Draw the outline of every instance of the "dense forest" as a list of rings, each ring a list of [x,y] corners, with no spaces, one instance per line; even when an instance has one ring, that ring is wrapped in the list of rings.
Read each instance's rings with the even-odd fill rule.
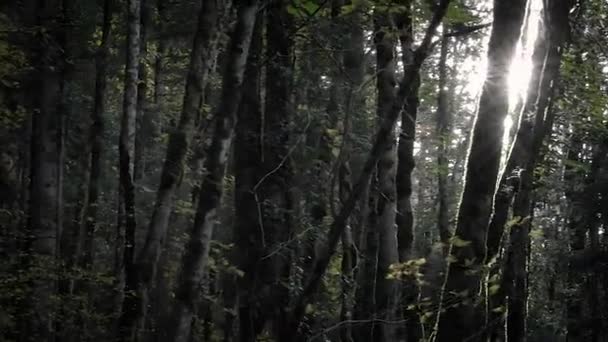
[[[599,0],[0,0],[0,341],[28,342],[293,341],[387,342],[396,341],[543,341],[608,342],[608,1]]]

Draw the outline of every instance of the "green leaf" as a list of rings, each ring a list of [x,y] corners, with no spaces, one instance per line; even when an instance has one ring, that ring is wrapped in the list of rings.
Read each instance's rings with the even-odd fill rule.
[[[493,307],[492,312],[497,313],[503,313],[505,312],[505,308],[503,306],[499,306],[499,307],[494,308]]]
[[[461,247],[465,247],[471,244],[471,241],[467,241],[462,239],[456,235],[451,238],[451,242],[453,246],[461,248]]]

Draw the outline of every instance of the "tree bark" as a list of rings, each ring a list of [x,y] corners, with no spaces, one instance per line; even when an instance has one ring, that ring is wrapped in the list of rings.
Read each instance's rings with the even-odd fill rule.
[[[257,18],[253,33],[243,85],[243,93],[239,109],[236,130],[234,153],[235,191],[235,226],[233,235],[237,248],[235,260],[238,266],[244,273],[243,277],[237,280],[238,292],[239,342],[255,341],[257,336],[263,331],[263,323],[261,319],[260,296],[258,292],[258,275],[255,271],[263,255],[259,226],[253,223],[259,222],[256,198],[253,190],[258,179],[257,170],[259,166],[262,148],[260,138],[262,119],[260,79],[261,70],[260,59],[262,53],[264,17],[261,13]]]
[[[444,251],[447,253],[451,234],[449,224],[449,204],[448,175],[449,171],[448,160],[448,150],[450,143],[450,119],[448,89],[448,68],[447,63],[450,39],[444,35],[441,41],[441,47],[439,63],[439,84],[436,115],[437,163],[438,205],[438,211],[437,224],[441,243],[445,246]]]
[[[398,294],[397,280],[393,278],[388,278],[390,265],[399,262],[399,256],[396,227],[395,222],[397,206],[396,198],[397,142],[395,130],[388,133],[386,146],[381,151],[377,166],[377,180],[373,183],[378,186],[374,191],[375,202],[371,214],[376,218],[375,226],[370,228],[376,230],[378,239],[377,261],[376,266],[376,310],[377,319],[387,322],[393,321],[397,318]],[[376,80],[378,92],[377,99],[377,116],[380,123],[386,119],[395,100],[396,90],[395,69],[396,61],[394,53],[395,49],[395,39],[389,34],[390,30],[395,28],[389,14],[377,9],[374,14],[374,25],[375,29],[374,42],[376,50]],[[373,336],[372,341],[390,341],[396,338],[394,324],[378,323],[372,325]]]
[[[287,243],[293,235],[291,217],[293,213],[293,205],[291,196],[293,172],[290,157],[289,120],[293,117],[291,103],[293,71],[292,50],[294,42],[292,36],[294,18],[286,11],[290,1],[280,0],[272,3],[267,7],[266,38],[267,47],[266,51],[265,108],[263,123],[262,156],[261,172],[253,190],[257,198],[262,215],[259,228],[265,231],[265,245],[261,266],[267,270],[268,278],[262,276],[262,289],[269,289],[268,296],[265,300],[273,309],[267,311],[272,330],[279,341],[290,341],[293,333],[285,323],[289,302],[289,278],[292,250]]]
[[[73,251],[76,264],[85,272],[92,272],[95,255],[95,248],[94,244],[97,226],[97,217],[100,193],[100,183],[102,175],[103,139],[105,124],[104,116],[106,109],[107,84],[110,48],[112,39],[111,24],[114,7],[114,0],[104,0],[103,5],[103,14],[101,27],[102,37],[95,56],[95,87],[93,99],[93,109],[90,115],[90,125],[88,135],[87,171],[87,175],[82,208],[78,214],[78,229],[76,245]],[[75,291],[86,297],[86,308],[94,308],[94,297],[92,281],[85,279],[75,284]],[[81,326],[81,338],[85,341],[88,337],[88,320],[81,316],[78,321]]]
[[[194,315],[194,307],[197,302],[197,289],[203,275],[206,271],[209,254],[209,247],[223,191],[223,180],[234,129],[236,123],[238,106],[242,92],[241,87],[258,6],[257,1],[242,1],[238,5],[236,26],[232,34],[228,60],[223,75],[222,93],[219,106],[215,115],[215,128],[211,144],[206,154],[205,167],[207,172],[202,181],[196,215],[187,246],[181,264],[181,269],[176,291],[176,296],[172,311],[170,331],[168,341],[188,342],[191,329],[191,321]]]
[[[82,223],[82,239],[83,243],[82,254],[79,263],[82,268],[86,270],[91,270],[94,258],[94,240],[97,223],[97,217],[99,194],[99,185],[102,172],[101,166],[103,150],[104,115],[106,110],[107,82],[108,72],[108,61],[110,46],[112,38],[111,24],[113,13],[113,0],[105,0],[103,6],[103,22],[101,27],[102,33],[101,41],[97,51],[95,62],[96,67],[95,76],[95,88],[93,110],[91,113],[91,125],[89,131],[89,141],[90,145],[89,162],[89,167],[90,171],[89,175],[86,199],[86,205],[84,209],[84,219]]]
[[[54,341],[54,326],[53,315],[55,310],[52,297],[56,289],[53,273],[44,275],[35,270],[42,266],[44,270],[54,268],[60,229],[61,208],[58,201],[60,193],[60,171],[61,119],[62,115],[59,111],[61,107],[64,62],[62,45],[62,23],[58,18],[62,18],[63,1],[32,2],[28,4],[33,10],[34,25],[43,28],[45,33],[37,35],[32,42],[34,47],[31,52],[32,63],[35,68],[30,80],[29,89],[35,94],[32,105],[31,170],[30,178],[26,252],[28,258],[26,266],[31,267],[32,277],[28,301],[26,326],[22,333],[25,341]]]
[[[120,126],[119,147],[119,173],[120,191],[122,198],[122,205],[124,228],[123,267],[125,277],[123,306],[119,324],[118,338],[122,341],[130,341],[135,339],[135,332],[130,328],[125,319],[133,314],[137,308],[132,304],[132,297],[136,288],[137,270],[134,263],[136,221],[135,208],[134,161],[137,108],[138,80],[140,45],[140,0],[129,0],[127,4],[127,41],[124,86],[123,109]]]
[[[140,180],[144,177],[146,166],[146,150],[149,146],[150,142],[148,139],[149,135],[149,129],[150,111],[148,104],[148,79],[149,75],[146,60],[148,57],[148,44],[149,40],[152,16],[152,0],[140,0],[140,52],[138,62],[138,85],[136,107],[136,132],[134,146],[134,170],[133,179]]]
[[[252,94],[242,99],[244,107],[240,114],[239,133],[245,146],[237,146],[241,160],[237,162],[237,174],[241,176],[239,195],[243,205],[237,205],[237,214],[241,217],[235,233],[237,244],[242,253],[239,257],[239,266],[246,274],[241,284],[240,307],[241,318],[248,327],[241,331],[241,340],[255,340],[266,324],[277,340],[289,340],[293,332],[285,329],[284,321],[287,316],[289,289],[286,285],[289,281],[291,248],[286,243],[292,234],[291,227],[292,202],[291,197],[292,171],[289,158],[289,120],[291,116],[291,87],[293,72],[291,53],[293,43],[291,35],[293,18],[287,14],[287,1],[273,1],[266,9],[266,40],[265,111],[262,117],[258,97],[259,89],[255,84],[259,79],[259,59],[257,55],[261,50],[260,32],[257,37],[247,71],[247,84]],[[262,31],[261,23],[256,30]],[[241,166],[246,169],[238,171]]]
[[[569,245],[571,253],[579,253],[584,250],[586,230],[584,222],[586,208],[582,200],[580,192],[575,190],[576,184],[583,183],[583,176],[580,171],[571,166],[566,165],[566,170],[564,175],[564,179],[568,185],[568,189],[565,193],[569,203],[568,232],[569,238]],[[577,273],[577,268],[573,262],[569,262],[568,266],[567,283],[567,287],[573,294],[567,298],[566,307],[567,331],[567,341],[582,341],[584,335],[582,323],[583,311],[583,304],[581,299],[582,283],[580,277]],[[581,147],[580,137],[576,136],[577,132],[575,132],[570,143],[570,148],[568,152],[567,161],[576,162],[579,158]]]
[[[482,91],[472,137],[472,141],[468,157],[464,188],[459,210],[455,234],[461,242],[457,245],[452,243],[449,254],[456,260],[449,264],[442,296],[444,314],[439,309],[438,341],[464,340],[478,334],[475,304],[472,299],[476,298],[480,289],[481,267],[485,259],[487,226],[490,220],[502,152],[502,141],[504,129],[503,122],[508,112],[509,106],[508,86],[507,82],[510,63],[515,51],[516,45],[520,37],[527,1],[519,0],[507,3],[500,1],[494,1],[493,26],[489,44],[487,76]],[[457,300],[459,306],[446,304]]]
[[[352,191],[351,168],[348,160],[351,153],[350,128],[350,119],[358,108],[364,108],[364,99],[357,91],[363,82],[364,74],[364,35],[362,24],[361,13],[355,9],[346,19],[348,23],[343,23],[341,27],[347,30],[342,61],[344,67],[345,77],[340,78],[344,96],[344,118],[342,122],[343,133],[342,150],[336,162],[338,169],[338,191],[340,203],[344,202]],[[355,268],[358,264],[357,260],[356,241],[357,237],[350,225],[346,225],[341,237],[342,249],[342,299],[340,317],[341,321],[349,321],[353,319],[354,311]],[[341,331],[340,337],[342,342],[353,342],[352,325],[348,324]],[[337,2],[343,5],[342,0]]]
[[[420,86],[420,78],[418,75],[415,79],[401,114],[401,123],[398,148],[398,162],[396,178],[397,210],[395,221],[397,230],[399,261],[404,262],[413,257],[414,247],[414,211],[412,205],[413,182],[412,175],[416,164],[414,156],[414,144],[416,136],[416,127],[419,101],[418,94]],[[407,9],[393,16],[399,36],[404,72],[408,73],[413,66],[413,43],[414,39],[412,15],[412,2],[408,1],[403,4]],[[410,279],[402,281],[400,308],[406,321],[404,332],[408,340],[418,340],[422,338],[422,332],[418,314],[412,310],[406,308],[417,301],[418,294],[418,286]]]
[[[408,95],[404,108],[401,114],[401,128],[399,137],[398,154],[398,166],[396,179],[397,197],[397,209],[396,222],[398,231],[399,253],[399,260],[403,262],[411,256],[414,242],[414,218],[411,195],[413,190],[412,177],[412,173],[415,167],[414,150],[414,145],[416,129],[416,121],[418,106],[418,91],[420,84],[419,76],[414,82],[412,89]],[[399,34],[404,72],[410,72],[413,62],[413,29],[411,15],[411,2],[408,1],[406,5],[408,7],[407,12],[395,17]]]

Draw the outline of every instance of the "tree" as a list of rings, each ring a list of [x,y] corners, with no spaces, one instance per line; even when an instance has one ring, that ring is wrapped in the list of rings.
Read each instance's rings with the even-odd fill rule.
[[[232,33],[229,54],[229,59],[225,67],[220,103],[217,109],[215,127],[211,145],[206,153],[205,168],[207,172],[202,181],[197,211],[185,253],[183,257],[179,279],[177,283],[176,296],[171,315],[172,322],[169,340],[174,341],[187,341],[190,334],[191,321],[194,314],[194,308],[196,301],[196,290],[208,264],[209,247],[218,209],[223,191],[223,178],[233,135],[245,68],[258,6],[257,1],[247,1],[239,4],[236,25]]]
[[[26,3],[29,13],[24,13],[24,19],[29,27],[40,26],[44,31],[32,37],[31,61],[34,69],[28,80],[28,89],[39,95],[34,97],[28,109],[32,111],[31,166],[29,193],[29,206],[25,252],[28,259],[26,263],[33,275],[27,315],[27,328],[22,331],[23,340],[35,340],[52,341],[54,324],[53,318],[54,308],[51,297],[55,289],[55,282],[52,275],[43,275],[38,269],[52,269],[57,255],[57,239],[61,233],[60,219],[61,215],[60,197],[60,176],[62,165],[60,157],[61,129],[62,114],[59,110],[62,96],[63,69],[65,65],[62,53],[62,44],[64,40],[60,15],[63,8],[63,1],[51,1],[41,4],[30,2]]]
[[[137,274],[134,262],[136,222],[135,205],[134,162],[137,109],[137,102],[140,43],[140,13],[141,9],[139,0],[128,0],[127,23],[128,24],[124,87],[123,108],[121,120],[119,146],[120,192],[122,196],[121,213],[124,217],[118,219],[124,223],[125,231],[123,255],[123,265],[125,277],[125,297],[128,298],[135,289]],[[125,340],[130,340],[134,338],[133,332],[127,330],[128,327],[121,323],[119,331],[120,337]],[[136,309],[129,305],[123,311]],[[126,299],[123,303],[127,304],[131,301]]]
[[[504,128],[503,123],[509,109],[507,80],[508,70],[520,33],[523,22],[526,5],[526,0],[507,4],[495,0],[493,12],[493,23],[488,52],[488,68],[486,78],[481,95],[468,156],[464,189],[458,213],[458,218],[453,240],[450,249],[450,256],[455,259],[449,264],[443,292],[443,302],[446,313],[440,314],[438,336],[439,340],[446,340],[450,339],[463,340],[472,336],[476,333],[475,305],[471,299],[475,298],[480,288],[481,266],[485,258],[486,233],[493,205],[493,200],[500,163]],[[458,306],[447,304],[449,299],[451,303],[456,295],[460,295]]]
[[[519,0],[512,2],[376,0],[169,1],[5,1],[0,11],[0,341],[56,340],[189,341],[304,341],[601,340],[608,330],[605,306],[608,282],[606,225],[608,189],[607,65],[604,1]]]

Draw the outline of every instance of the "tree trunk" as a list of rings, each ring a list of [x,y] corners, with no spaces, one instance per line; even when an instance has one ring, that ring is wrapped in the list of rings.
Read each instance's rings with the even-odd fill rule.
[[[413,190],[412,177],[412,173],[415,167],[414,150],[414,146],[416,127],[416,121],[418,106],[418,91],[420,84],[419,76],[417,77],[407,99],[403,110],[401,114],[401,128],[399,137],[398,156],[398,167],[396,179],[397,197],[397,209],[396,222],[398,231],[399,253],[399,260],[403,262],[411,256],[414,240],[414,218],[411,195]],[[413,65],[413,29],[411,15],[411,3],[407,2],[408,11],[399,16],[395,16],[400,35],[399,36],[402,53],[402,57],[404,72],[409,72]]]
[[[206,154],[205,167],[207,172],[202,181],[196,215],[188,243],[181,264],[181,269],[176,291],[175,303],[172,310],[170,332],[168,341],[188,342],[191,329],[191,321],[194,315],[194,307],[197,302],[197,288],[207,267],[209,252],[209,247],[223,191],[223,180],[237,115],[238,105],[242,94],[241,86],[258,6],[257,1],[249,0],[238,4],[237,22],[231,40],[228,59],[223,76],[222,93],[219,106],[216,112],[214,133],[211,144]]]
[[[47,269],[54,269],[60,232],[60,214],[62,209],[58,201],[60,193],[60,171],[61,119],[62,115],[59,111],[61,107],[64,60],[61,44],[62,40],[62,24],[58,18],[62,17],[63,2],[59,0],[28,4],[34,9],[35,25],[44,29],[46,34],[36,35],[32,51],[32,62],[35,70],[30,79],[29,89],[35,94],[32,105],[31,170],[30,179],[26,253],[28,257],[27,266],[32,267],[33,277],[30,286],[26,327],[22,332],[25,341],[54,341],[54,327],[53,316],[55,308],[52,299],[56,286],[53,272],[44,275],[34,270],[40,267]]]
[[[586,231],[584,223],[584,214],[586,209],[582,200],[580,192],[575,190],[576,184],[582,183],[583,177],[580,170],[570,166],[566,166],[566,171],[564,175],[564,179],[567,183],[569,188],[566,192],[566,196],[569,202],[568,232],[569,236],[569,245],[571,253],[580,253],[584,248]],[[567,285],[568,290],[573,294],[568,296],[566,305],[567,327],[567,341],[582,341],[584,334],[582,325],[583,309],[581,297],[582,286],[580,276],[575,264],[570,262],[568,266]],[[571,142],[567,160],[575,163],[579,159],[579,155],[581,148],[581,143],[575,132]]]
[[[363,210],[368,214],[361,219],[365,220],[363,223],[364,229],[361,234],[361,241],[359,248],[361,256],[360,267],[357,273],[356,280],[357,285],[355,295],[356,300],[354,310],[354,319],[363,322],[353,327],[355,333],[353,336],[355,341],[360,342],[373,341],[373,327],[375,323],[376,315],[376,280],[378,249],[378,232],[374,229],[377,225],[376,216],[372,214],[371,206],[375,205],[375,197],[370,196],[371,184],[368,184],[368,188],[365,192],[368,196],[361,201],[371,208],[367,210]]]
[[[365,100],[357,91],[363,82],[364,74],[364,35],[362,24],[361,13],[355,10],[346,19],[348,24],[344,23],[341,27],[346,27],[347,31],[342,58],[346,79],[340,78],[344,94],[344,118],[342,122],[343,133],[342,150],[336,162],[338,166],[338,183],[340,204],[346,201],[352,190],[351,170],[349,160],[351,154],[350,123],[353,113],[360,108],[364,108]],[[342,247],[342,299],[340,315],[340,319],[347,322],[353,319],[354,311],[355,267],[358,266],[356,249],[358,236],[354,232],[350,225],[346,225],[341,237]],[[341,331],[341,342],[353,342],[352,325],[348,324]],[[343,1],[337,1],[341,6]]]
[[[294,332],[285,330],[284,320],[287,315],[289,289],[285,284],[289,283],[291,248],[285,244],[292,234],[290,218],[292,207],[290,192],[292,173],[289,157],[289,123],[291,108],[291,86],[293,70],[291,56],[292,41],[291,34],[291,24],[293,20],[287,12],[287,1],[275,1],[266,8],[266,45],[265,110],[263,118],[260,111],[258,82],[259,78],[259,56],[261,49],[261,23],[256,29],[256,39],[247,71],[247,89],[252,93],[243,98],[243,107],[240,114],[239,133],[245,146],[238,146],[237,174],[243,179],[239,184],[239,197],[243,205],[236,205],[240,220],[235,233],[237,244],[242,253],[239,257],[239,266],[246,274],[241,284],[240,307],[241,319],[247,326],[240,332],[241,340],[255,340],[268,321],[270,330],[277,340],[288,340]]]
[[[398,148],[398,164],[396,178],[397,210],[395,223],[397,227],[399,261],[404,262],[413,257],[414,243],[414,211],[412,205],[413,182],[412,175],[415,167],[414,148],[419,100],[418,95],[421,77],[417,76],[407,98],[401,114],[401,123]],[[413,66],[413,41],[412,4],[410,0],[403,5],[407,8],[394,16],[396,27],[399,31],[399,38],[401,49],[404,72],[408,73]],[[404,279],[401,288],[403,293],[400,302],[402,312],[406,321],[404,332],[407,340],[418,340],[422,338],[422,332],[417,312],[406,308],[417,301],[418,293],[418,286],[410,279]]]
[[[214,53],[218,32],[218,10],[216,0],[206,0],[202,3],[199,15],[197,30],[193,42],[180,120],[175,130],[171,132],[161,175],[160,183],[151,219],[147,230],[145,242],[137,257],[137,269],[139,273],[133,289],[137,291],[136,295],[126,299],[121,318],[133,335],[144,322],[148,306],[150,290],[154,282],[158,264],[167,231],[173,200],[179,181],[184,172],[184,166],[194,130],[194,120],[198,114],[200,104]]]
[[[439,76],[437,108],[436,116],[437,154],[438,210],[437,224],[441,243],[445,246],[443,251],[447,252],[449,244],[449,239],[451,235],[449,224],[449,215],[448,176],[449,172],[448,157],[448,148],[450,144],[450,119],[447,77],[448,79],[447,61],[450,41],[450,37],[444,36],[441,42],[441,49],[439,63]]]
[[[281,0],[273,3],[267,7],[266,38],[267,47],[266,52],[265,109],[263,122],[262,161],[259,177],[253,189],[258,201],[258,205],[261,210],[261,227],[265,232],[262,241],[265,245],[263,257],[260,261],[261,271],[266,269],[268,278],[262,275],[262,292],[270,291],[264,301],[272,308],[267,311],[273,332],[279,341],[291,341],[293,332],[286,328],[285,322],[289,303],[289,278],[292,251],[287,243],[293,235],[291,217],[293,210],[291,192],[293,173],[290,159],[289,120],[293,117],[291,103],[293,71],[292,58],[293,36],[293,17],[286,11],[289,1]]]
[[[504,129],[503,122],[508,112],[509,106],[508,86],[507,82],[510,63],[519,39],[526,7],[526,0],[517,0],[509,2],[494,1],[494,20],[489,44],[487,77],[482,91],[472,137],[472,141],[468,157],[463,195],[460,205],[455,235],[461,243],[451,245],[450,254],[455,260],[449,265],[442,296],[445,312],[440,314],[438,325],[438,341],[464,340],[477,334],[478,319],[473,301],[479,294],[481,275],[481,266],[485,259],[487,226],[490,220],[502,152],[502,141]],[[458,306],[449,304],[454,302],[458,302]]]
[[[89,132],[90,153],[89,154],[89,175],[86,204],[82,230],[82,239],[83,243],[82,254],[79,264],[84,270],[91,270],[94,258],[94,240],[97,223],[97,217],[99,193],[99,185],[102,169],[101,165],[103,149],[104,116],[106,109],[108,63],[109,51],[112,37],[111,24],[113,13],[113,0],[105,0],[103,7],[102,39],[96,54],[95,88],[93,110],[91,113],[91,124]]]
[[[138,61],[138,79],[136,109],[136,129],[134,147],[134,167],[133,176],[134,180],[141,180],[144,176],[146,165],[146,150],[149,144],[148,138],[149,132],[147,121],[150,120],[147,95],[148,89],[148,79],[149,75],[146,60],[148,56],[148,44],[150,32],[152,16],[152,7],[151,0],[140,0],[140,51]]]
[[[261,70],[260,59],[262,52],[264,19],[264,15],[258,15],[252,37],[243,86],[243,94],[239,108],[234,151],[235,171],[235,226],[233,235],[237,249],[236,254],[236,263],[240,269],[244,271],[244,276],[237,280],[238,292],[239,342],[256,341],[256,337],[262,332],[263,324],[261,320],[260,295],[257,289],[259,275],[255,270],[263,255],[259,226],[253,222],[259,222],[256,198],[253,190],[257,181],[256,170],[259,166],[261,155],[261,144],[260,137],[262,118],[260,79]]]
[[[388,278],[390,265],[399,262],[397,232],[395,224],[396,212],[396,198],[397,146],[396,135],[394,130],[388,133],[386,146],[380,151],[381,155],[377,165],[377,187],[372,196],[376,197],[376,202],[371,214],[377,219],[374,227],[378,235],[378,249],[376,277],[376,308],[377,318],[386,322],[394,321],[397,316],[397,307],[398,293],[397,280],[393,278]],[[395,76],[395,40],[388,32],[394,28],[389,14],[376,10],[374,14],[374,21],[375,31],[374,40],[377,63],[376,67],[378,95],[377,100],[377,115],[380,123],[386,119],[395,100],[396,83]],[[379,323],[372,325],[374,341],[391,341],[395,339],[394,324]]]
[[[127,4],[127,37],[123,108],[119,141],[119,172],[120,192],[122,196],[122,204],[124,228],[123,265],[125,280],[123,306],[119,324],[119,340],[124,341],[130,341],[135,339],[135,333],[124,319],[133,315],[137,308],[132,303],[132,297],[136,288],[137,270],[134,263],[136,220],[135,211],[134,161],[137,108],[138,80],[140,44],[140,0],[129,0]]]

